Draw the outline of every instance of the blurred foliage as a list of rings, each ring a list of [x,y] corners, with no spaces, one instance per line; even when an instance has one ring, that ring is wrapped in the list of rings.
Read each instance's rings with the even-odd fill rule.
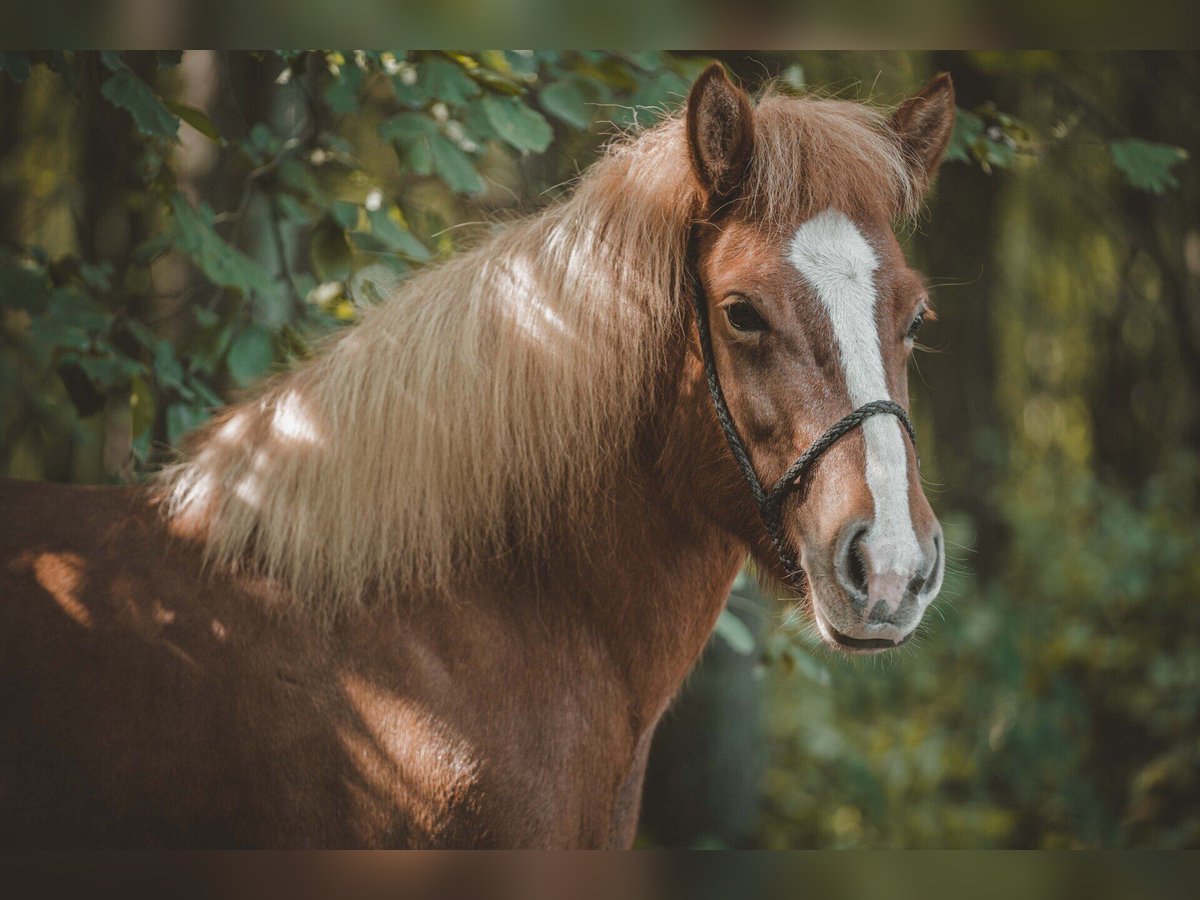
[[[1190,86],[1200,71],[1193,56],[776,52],[721,56],[749,86],[775,75],[784,87],[894,102],[938,68],[952,71],[962,106],[926,231],[909,238],[909,254],[933,276],[941,314],[929,340],[947,351],[918,357],[913,388],[931,493],[956,559],[922,645],[864,663],[828,654],[794,612],[783,618],[743,575],[717,628],[715,660],[742,667],[721,693],[703,672],[690,683],[710,699],[690,728],[721,728],[721,704],[736,703],[738,735],[721,735],[721,765],[696,766],[704,790],[754,791],[733,773],[739,746],[766,744],[765,761],[741,764],[761,786],[761,804],[738,803],[736,838],[697,821],[693,843],[782,846],[1193,846],[1200,843],[1200,706],[1198,473],[1200,442],[1200,235],[1197,175],[1186,163],[1200,117]],[[264,53],[0,53],[0,464],[19,477],[112,482],[139,478],[222,402],[350,321],[375,288],[448,255],[502,214],[534,211],[586,166],[607,134],[646,123],[679,104],[708,55],[541,51],[431,52],[293,51]],[[653,841],[656,802],[681,819],[679,793],[657,802],[652,783],[647,812]],[[708,744],[701,733],[667,745],[694,757]]]
[[[1200,627],[1194,593],[1200,581],[1200,549],[1195,532],[1197,460],[1186,456],[1179,467],[1156,477],[1132,500],[1084,475],[1062,477],[1039,471],[1030,484],[1030,495],[1006,509],[1015,540],[1005,578],[985,585],[964,570],[952,573],[944,590],[952,606],[925,628],[933,634],[896,660],[852,667],[830,660],[832,691],[777,680],[773,687],[771,728],[779,749],[767,774],[768,833],[774,846],[1045,847],[1112,846],[1194,847],[1200,840]],[[962,521],[946,520],[948,542],[967,538]]]
[[[76,223],[89,214],[74,173],[56,172],[31,158],[11,186],[28,204],[16,210],[0,252],[0,291],[4,304],[4,462],[20,474],[95,478],[98,472],[41,468],[48,443],[61,443],[65,432],[85,443],[104,442],[109,480],[143,471],[155,447],[173,446],[234,388],[248,386],[290,354],[303,354],[310,341],[356,316],[348,285],[357,273],[383,267],[395,277],[455,249],[447,229],[466,217],[463,196],[482,198],[481,207],[499,206],[491,195],[513,191],[535,197],[552,184],[532,184],[522,160],[533,154],[582,152],[588,141],[579,134],[600,120],[620,129],[653,120],[668,103],[677,103],[706,59],[598,52],[282,52],[232,58],[205,54],[190,72],[179,53],[105,52],[6,53],[0,62],[12,101],[28,108],[24,124],[39,128],[71,109],[73,140],[119,142],[122,169],[82,174],[111,181],[128,209],[101,210],[110,219],[129,211],[126,222],[102,224],[138,234],[120,246],[88,246],[87,225],[52,228],[44,206],[61,206]],[[226,188],[221,213],[203,198],[204,181],[218,178]],[[224,115],[214,115],[185,100],[189,83]],[[182,281],[185,287],[172,295],[154,292],[159,281]],[[21,118],[6,116],[16,144],[24,137]]]

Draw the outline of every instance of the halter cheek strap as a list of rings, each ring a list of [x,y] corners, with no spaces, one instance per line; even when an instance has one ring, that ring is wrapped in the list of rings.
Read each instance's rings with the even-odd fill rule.
[[[803,582],[804,573],[785,534],[782,519],[783,504],[788,495],[801,487],[808,472],[821,456],[844,435],[860,426],[866,419],[879,414],[890,414],[900,420],[916,451],[916,434],[906,411],[892,400],[879,400],[868,402],[831,425],[785,472],[768,491],[760,481],[726,402],[715,363],[708,312],[707,298],[699,277],[695,254],[691,253],[689,269],[696,318],[707,383],[717,417],[733,455],[750,489],[766,529],[785,571],[785,581],[796,588]]]

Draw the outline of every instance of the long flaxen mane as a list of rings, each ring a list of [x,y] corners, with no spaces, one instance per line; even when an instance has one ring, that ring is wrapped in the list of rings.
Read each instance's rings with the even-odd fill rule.
[[[265,384],[256,396],[227,409],[195,434],[186,457],[162,473],[155,488],[174,530],[203,539],[210,562],[275,578],[299,604],[327,612],[405,591],[449,589],[467,574],[503,564],[509,549],[539,547],[554,523],[589,522],[586,510],[628,459],[635,432],[665,372],[665,346],[687,323],[681,288],[689,230],[701,207],[679,116],[613,144],[566,199],[404,282],[317,355]],[[767,228],[831,206],[887,217],[910,213],[914,194],[900,146],[882,113],[862,104],[767,94],[756,104],[755,151],[743,199]]]

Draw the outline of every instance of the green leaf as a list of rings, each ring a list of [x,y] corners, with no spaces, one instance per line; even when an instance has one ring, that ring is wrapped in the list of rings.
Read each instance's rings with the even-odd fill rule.
[[[247,150],[253,158],[260,162],[275,156],[279,153],[282,147],[282,140],[265,124],[259,121],[251,127],[248,138],[243,144],[243,150]]]
[[[434,168],[433,156],[427,138],[407,144],[395,144],[397,155],[403,167],[413,174],[424,176],[432,175]]]
[[[491,90],[510,96],[518,96],[524,93],[524,89],[521,84],[508,77],[490,69],[481,67],[472,71],[472,77]]]
[[[428,139],[428,145],[432,156],[434,168],[452,190],[463,193],[476,193],[483,190],[484,185],[474,166],[470,156],[460,149],[453,141],[441,134],[435,134]]]
[[[348,230],[356,228],[358,223],[360,207],[354,203],[346,201],[335,201],[330,208],[330,214],[334,221],[341,227]]]
[[[157,383],[160,387],[172,390],[191,400],[191,393],[185,382],[185,375],[183,367],[176,355],[174,346],[167,339],[156,339],[154,344],[153,351],[152,369]]]
[[[274,357],[274,340],[272,334],[262,325],[253,323],[240,333],[230,347],[227,358],[227,367],[230,374],[239,385],[245,387],[257,380],[270,367]]]
[[[1169,188],[1178,187],[1178,180],[1170,169],[1188,158],[1187,152],[1181,147],[1129,138],[1111,141],[1109,147],[1113,162],[1133,187],[1159,195]]]
[[[549,113],[573,128],[584,130],[590,126],[592,119],[592,108],[588,104],[588,99],[579,84],[574,81],[563,80],[545,86],[539,93],[538,98],[543,108]]]
[[[202,203],[199,208],[194,209],[182,194],[176,193],[171,200],[171,208],[174,215],[176,232],[175,245],[189,255],[210,281],[219,286],[238,290],[245,294],[257,293],[268,294],[274,289],[273,279],[261,265],[229,244],[217,234],[212,225],[213,213],[207,204]]]
[[[440,133],[439,125],[427,114],[416,112],[403,112],[382,122],[378,129],[380,136],[396,145],[397,153],[404,167],[414,174],[425,176],[433,173],[434,164],[429,138]]]
[[[491,50],[477,52],[477,64],[470,68],[471,75],[491,90],[508,95],[520,95],[525,93],[524,80],[518,80],[510,61],[514,54]]]
[[[508,69],[513,75],[525,78],[531,75],[536,76],[539,64],[537,51],[524,51],[504,50],[503,55]]]
[[[38,344],[48,349],[65,349],[83,351],[91,347],[91,337],[88,332],[75,323],[53,316],[43,316],[34,320],[27,335]]]
[[[461,105],[480,94],[481,88],[477,81],[481,71],[468,56],[450,53],[454,61],[439,53],[425,56],[403,74],[392,76],[393,93],[399,103],[412,109],[419,109],[435,99],[454,105]]]
[[[649,50],[647,51],[633,51],[625,53],[624,56],[635,65],[643,70],[653,72],[661,68],[663,64],[663,52],[658,50]]]
[[[482,99],[478,99],[468,104],[461,112],[461,121],[468,135],[479,144],[489,140],[498,139],[498,135],[488,118]]]
[[[1015,145],[1009,140],[996,140],[987,137],[983,143],[982,165],[985,171],[990,171],[990,166],[996,166],[1000,168],[1006,168],[1012,165],[1016,158],[1017,152]]]
[[[197,324],[204,328],[214,328],[220,324],[221,318],[218,313],[206,307],[198,305],[192,305],[191,310],[192,314]]]
[[[954,129],[946,151],[945,157],[947,161],[970,162],[972,158],[972,147],[976,140],[982,135],[984,128],[983,120],[977,115],[965,109],[959,108],[957,110]]]
[[[686,97],[690,84],[679,74],[669,70],[647,79],[633,94],[630,101],[634,106],[656,110],[661,112],[664,108],[669,109],[680,105]]]
[[[80,275],[86,285],[96,291],[102,293],[108,292],[111,288],[112,265],[106,261],[96,266],[82,261],[80,265]]]
[[[204,112],[194,107],[174,101],[168,100],[164,101],[166,108],[203,135],[218,143],[222,142],[221,136],[215,125]]]
[[[483,101],[488,120],[495,129],[500,138],[515,148],[523,152],[541,153],[548,147],[553,138],[553,130],[548,121],[537,111],[527,106],[518,99],[495,96],[487,96]]]
[[[56,289],[48,295],[44,314],[35,318],[27,335],[36,345],[49,351],[62,350],[90,351],[94,340],[107,332],[112,321],[112,316],[104,307],[75,286],[64,286]]]
[[[341,158],[346,161],[355,154],[354,145],[347,139],[328,131],[322,131],[318,137],[319,145],[330,151],[336,158]]]
[[[326,201],[325,193],[310,167],[297,158],[292,157],[283,160],[278,169],[278,176],[280,183],[299,196],[310,201],[319,206],[324,205]]]
[[[131,115],[138,130],[149,136],[163,138],[178,142],[178,131],[180,120],[165,107],[160,99],[143,80],[127,68],[121,68],[108,77],[101,87],[101,94],[114,105],[125,110]]]
[[[739,618],[727,608],[721,611],[714,630],[715,635],[719,637],[735,652],[747,657],[755,651],[756,643],[753,635],[740,618]]]
[[[50,295],[48,305],[48,315],[78,327],[93,335],[98,335],[107,331],[114,317],[105,307],[73,284],[54,289]]]
[[[428,114],[417,112],[402,112],[381,122],[378,128],[378,132],[383,139],[409,145],[423,137],[429,136],[440,132],[437,123]]]
[[[427,261],[431,255],[429,250],[408,229],[392,218],[388,210],[381,208],[367,212],[371,225],[371,233],[388,249],[418,261]]]
[[[188,432],[202,424],[207,417],[207,411],[184,402],[174,402],[168,406],[166,414],[167,435],[168,441],[172,446],[177,446],[181,438]]]
[[[419,69],[415,80],[406,83],[405,78],[398,75],[392,77],[391,81],[394,97],[399,104],[413,109],[420,109],[429,100],[426,87],[420,82]],[[412,78],[411,74],[407,77]]]
[[[419,66],[419,80],[424,86],[428,96],[455,105],[460,105],[481,94],[481,87],[456,64],[441,56],[433,56]]]
[[[336,114],[347,114],[355,112],[359,109],[359,91],[363,78],[363,71],[351,62],[340,67],[338,75],[334,76],[332,81],[324,92],[324,98],[331,111]]]
[[[948,145],[946,157],[949,161],[967,162],[976,161],[982,170],[989,173],[995,168],[1008,168],[1015,162],[1018,154],[1018,141],[1028,141],[1027,130],[1011,116],[996,109],[992,103],[985,103],[980,108],[980,114],[961,109],[957,110],[955,128]]]
[[[312,210],[291,194],[283,192],[277,192],[272,199],[283,222],[289,223],[303,227],[310,226],[315,220],[317,216]]]
[[[79,363],[85,373],[99,388],[108,389],[129,383],[131,378],[144,372],[144,368],[138,361],[122,355],[110,354],[105,356],[87,356],[80,358]]]

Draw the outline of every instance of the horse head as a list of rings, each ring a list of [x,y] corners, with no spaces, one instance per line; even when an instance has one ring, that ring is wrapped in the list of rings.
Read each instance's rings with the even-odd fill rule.
[[[690,260],[705,371],[734,457],[741,457],[742,479],[731,462],[725,490],[714,495],[711,512],[746,540],[762,566],[785,581],[804,571],[817,629],[828,645],[867,653],[897,646],[912,636],[942,583],[945,553],[942,531],[921,487],[916,450],[906,412],[909,402],[907,364],[920,328],[933,315],[922,279],[906,262],[892,227],[916,208],[945,151],[955,116],[954,92],[949,77],[942,74],[888,118],[855,103],[769,96],[756,105],[714,65],[698,79],[689,96],[685,123],[692,168],[702,197],[702,213],[692,232]],[[808,466],[769,498],[770,488],[809,447]],[[826,429],[846,418],[848,422],[831,435]]]

